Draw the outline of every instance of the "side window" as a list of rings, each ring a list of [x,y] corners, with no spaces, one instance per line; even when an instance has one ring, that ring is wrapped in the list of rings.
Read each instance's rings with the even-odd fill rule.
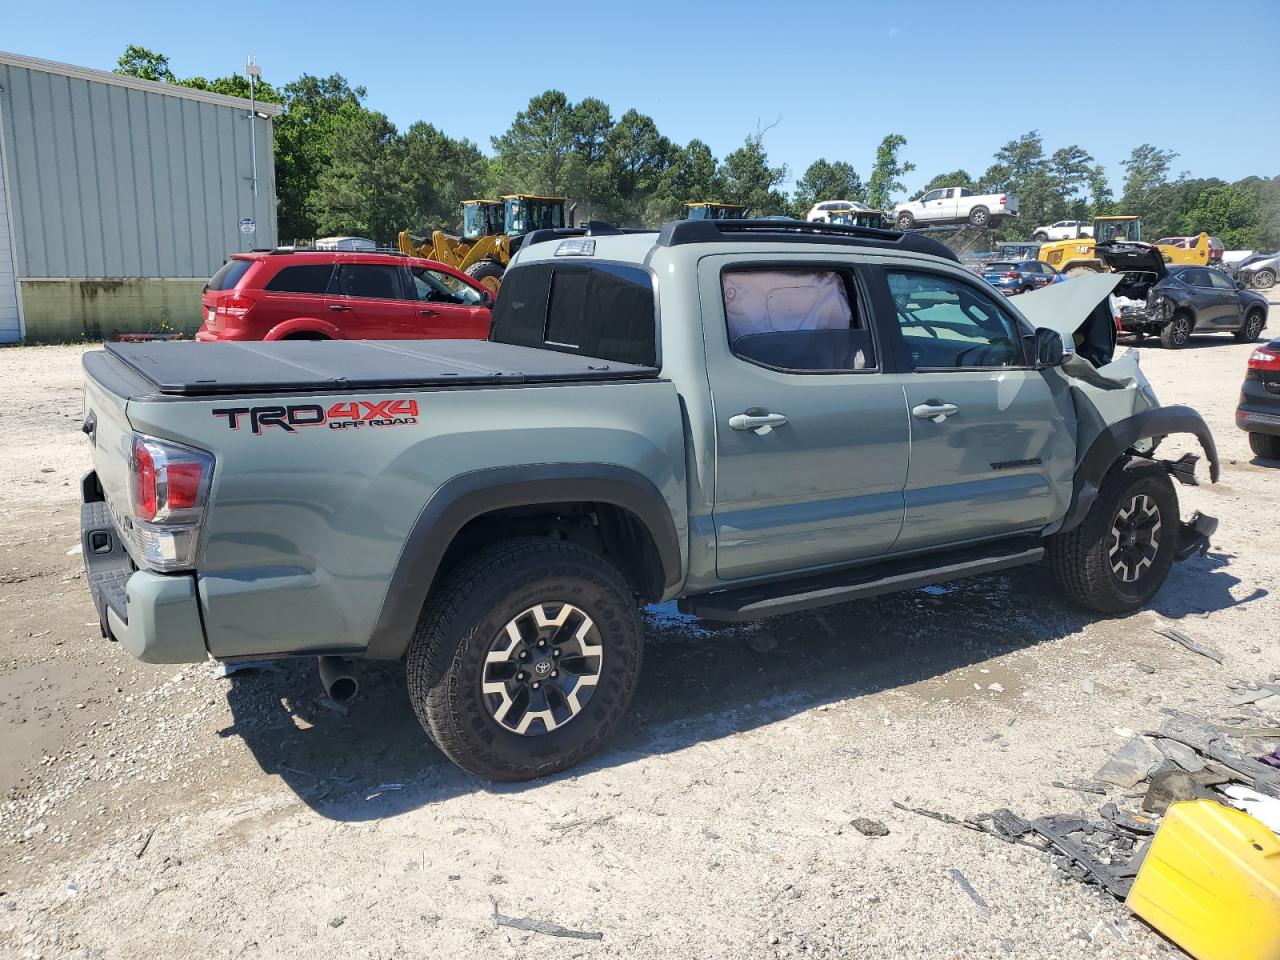
[[[1211,283],[1215,288],[1234,290],[1234,283],[1224,275],[1215,270],[1205,270]]]
[[[1189,285],[1200,287],[1206,287],[1211,286],[1207,271],[1201,268],[1192,268],[1183,271],[1179,277],[1182,282]]]
[[[939,199],[941,198],[943,191],[941,190],[934,190],[926,193],[921,199],[922,202],[927,202]]]
[[[270,280],[265,287],[266,291],[321,295],[327,291],[333,269],[332,264],[315,264],[285,267]]]
[[[482,302],[481,294],[465,283],[446,273],[418,267],[413,267],[411,273],[416,298],[421,301],[477,306]]]
[[[886,271],[886,278],[904,339],[914,368],[918,370],[932,370],[1026,366],[1021,330],[1016,321],[997,306],[994,301],[964,283],[942,275],[920,272]]]
[[[814,267],[793,269],[759,268],[725,270],[720,277],[730,351],[746,362],[786,372],[845,372],[876,369],[877,361],[871,330],[861,313],[852,272]]]
[[[385,299],[398,299],[402,297],[400,280],[399,267],[394,265],[372,264],[342,264],[338,270],[338,293],[345,296],[360,298]]]

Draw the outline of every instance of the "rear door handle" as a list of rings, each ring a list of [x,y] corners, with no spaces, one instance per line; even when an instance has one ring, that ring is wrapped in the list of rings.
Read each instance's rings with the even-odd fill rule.
[[[340,304],[331,304],[328,309],[332,312],[348,312],[352,309],[348,306]]]
[[[421,309],[418,311],[420,316],[427,317],[434,317],[439,315],[439,312],[434,310],[428,309]]]
[[[932,400],[926,403],[920,404],[912,408],[911,413],[915,418],[931,420],[936,423],[942,423],[949,417],[959,412],[959,408],[954,404]]]
[[[755,414],[747,412],[732,416],[728,422],[731,428],[737,430],[753,430],[757,435],[762,436],[769,434],[774,427],[783,425],[788,422],[785,415],[778,413],[767,413]]]

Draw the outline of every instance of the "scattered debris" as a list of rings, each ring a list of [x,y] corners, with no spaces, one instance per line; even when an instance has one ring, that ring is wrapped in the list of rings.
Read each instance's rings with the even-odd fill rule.
[[[580,828],[588,828],[607,824],[615,819],[614,815],[607,815],[599,818],[586,818],[550,824],[550,829],[558,831],[568,831]]]
[[[1178,629],[1173,627],[1155,628],[1154,632],[1174,641],[1192,652],[1210,659],[1221,665],[1223,661],[1223,655],[1195,641]]]
[[[1003,693],[1005,688],[998,682],[994,682],[989,684],[987,688],[990,691],[997,693]]]
[[[1095,692],[1095,687],[1094,682],[1090,679],[1085,679],[1082,683],[1082,689],[1085,694],[1092,696]]]
[[[1277,746],[1271,753],[1255,758],[1262,764],[1275,768],[1280,769],[1280,746]]]
[[[1149,675],[1156,673],[1156,668],[1149,664],[1138,661],[1134,661],[1136,667],[1144,673]]]
[[[1165,756],[1149,738],[1136,736],[1131,739],[1104,764],[1094,775],[1094,779],[1126,788],[1130,788],[1147,779],[1153,770],[1165,760]]]
[[[146,831],[138,848],[134,853],[135,859],[140,859],[145,853],[148,848],[156,829],[150,828]]]
[[[502,926],[559,937],[583,940],[603,940],[603,933],[598,932],[574,930],[550,922],[527,918],[509,917],[495,911],[495,920],[498,926]]]
[[[1058,781],[1053,781],[1052,786],[1063,789],[1080,791],[1081,792],[1102,795],[1106,795],[1109,789],[1106,785],[1095,781],[1077,778],[1068,782]]]
[[[852,820],[851,825],[860,833],[865,836],[872,837],[878,837],[887,836],[890,832],[886,825],[882,822],[877,820],[859,817]]]
[[[1280,801],[1272,797],[1268,797],[1239,784],[1229,784],[1223,788],[1222,793],[1226,795],[1228,804],[1249,814],[1280,836]]]
[[[335,929],[342,926],[345,922],[345,916],[334,916],[328,922],[328,926]]]
[[[1212,782],[1221,782],[1221,778],[1215,778],[1213,774],[1203,773],[1194,774],[1180,769],[1169,769],[1154,773],[1142,802],[1142,809],[1147,812],[1162,816],[1170,804],[1186,800],[1213,797],[1212,792],[1208,788]]]
[[[949,868],[949,874],[961,888],[975,903],[984,917],[990,917],[991,913],[989,906],[959,869],[955,868]]]

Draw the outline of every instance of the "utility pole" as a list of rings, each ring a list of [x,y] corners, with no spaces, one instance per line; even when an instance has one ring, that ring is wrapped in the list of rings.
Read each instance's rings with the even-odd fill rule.
[[[257,120],[256,101],[256,83],[261,74],[261,69],[256,62],[256,56],[249,55],[245,67],[245,73],[249,79],[250,87],[251,112],[249,116],[250,124],[252,162],[253,166],[252,189],[254,197],[258,197],[258,167],[256,147],[256,124]]]

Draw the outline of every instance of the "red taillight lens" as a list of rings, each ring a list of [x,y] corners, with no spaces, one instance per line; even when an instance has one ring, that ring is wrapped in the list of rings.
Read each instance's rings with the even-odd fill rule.
[[[229,319],[238,319],[244,317],[255,304],[254,300],[241,294],[232,294],[219,300],[215,310],[216,315]]]
[[[135,433],[133,443],[131,487],[133,512],[136,520],[158,523],[187,523],[199,520],[208,480],[212,473],[213,459],[208,453]]]
[[[1003,274],[1002,276],[1005,278],[1010,278],[1014,279],[1018,278],[1019,274],[1015,271],[1011,271]]]
[[[133,453],[133,503],[135,516],[142,520],[150,521],[155,518],[157,506],[157,495],[155,461],[145,442],[135,435]]]
[[[1248,368],[1254,369],[1280,372],[1280,349],[1274,349],[1270,347],[1262,347],[1254,350],[1248,361]]]
[[[1006,195],[1000,195],[997,202],[1001,205],[1005,205],[1007,201]]]

